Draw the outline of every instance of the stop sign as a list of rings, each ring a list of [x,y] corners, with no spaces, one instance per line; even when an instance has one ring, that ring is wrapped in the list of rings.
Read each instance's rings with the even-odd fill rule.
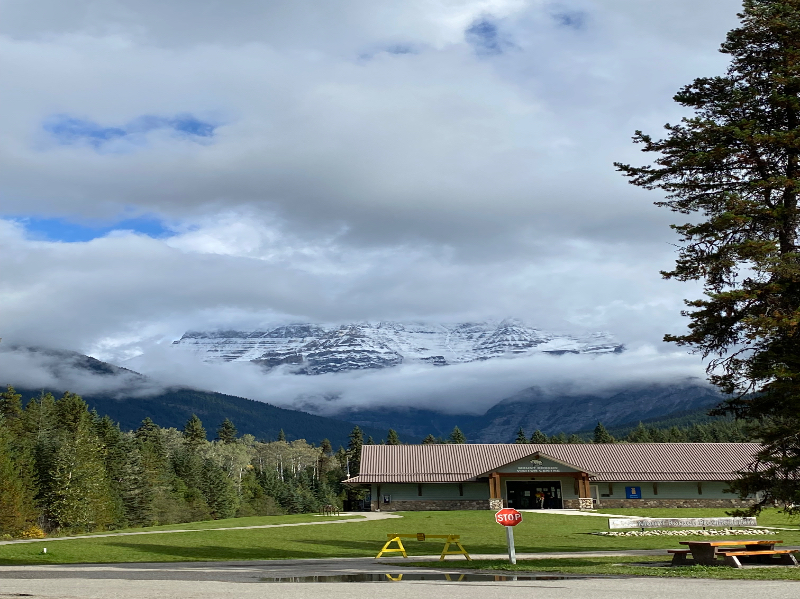
[[[495,513],[496,522],[504,526],[515,526],[522,521],[522,514],[513,508],[504,508]]]

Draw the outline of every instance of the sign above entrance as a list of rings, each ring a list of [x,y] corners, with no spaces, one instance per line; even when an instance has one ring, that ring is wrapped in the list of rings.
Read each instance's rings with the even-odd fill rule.
[[[517,460],[498,468],[497,471],[503,473],[535,474],[539,473],[544,474],[567,473],[578,472],[578,469],[568,464],[563,463],[540,454],[536,454],[522,459]]]

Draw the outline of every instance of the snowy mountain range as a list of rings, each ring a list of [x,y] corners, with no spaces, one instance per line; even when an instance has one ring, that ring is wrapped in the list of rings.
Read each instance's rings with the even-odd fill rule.
[[[385,322],[348,324],[335,326],[311,324],[294,324],[256,331],[187,332],[172,344],[201,355],[203,361],[250,361],[269,368],[282,365],[295,365],[294,371],[301,374],[316,374],[391,367],[404,363],[426,363],[439,366],[503,357],[523,356],[538,353],[559,355],[567,353],[582,354],[619,353],[625,348],[609,334],[601,332],[578,336],[550,333],[526,325],[519,320],[447,324]]]

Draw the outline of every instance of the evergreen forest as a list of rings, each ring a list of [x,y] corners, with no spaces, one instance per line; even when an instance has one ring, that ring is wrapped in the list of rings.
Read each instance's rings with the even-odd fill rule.
[[[21,395],[10,386],[0,394],[0,537],[30,537],[237,517],[319,511],[323,505],[341,506],[348,493],[341,484],[355,455],[360,455],[360,430],[349,451],[341,448],[334,454],[327,440],[319,448],[298,439],[288,443],[283,435],[273,442],[259,442],[251,435],[238,436],[235,425],[227,419],[220,424],[214,440],[208,440],[204,424],[193,415],[182,429],[160,427],[147,417],[135,431],[124,431],[108,417],[92,412],[80,396],[69,392],[58,398],[46,392],[23,405]]]
[[[326,439],[317,447],[301,439],[288,441],[282,431],[276,441],[259,441],[251,434],[239,435],[234,423],[226,417],[218,426],[212,441],[199,417],[192,415],[182,428],[162,428],[147,416],[135,430],[124,431],[108,416],[99,416],[79,395],[67,392],[59,398],[44,392],[23,405],[22,396],[10,386],[0,394],[0,537],[41,537],[45,535],[139,527],[236,517],[318,512],[325,505],[356,507],[367,491],[345,487],[340,481],[359,472],[362,445],[375,443],[371,436],[365,441],[358,425],[350,432],[348,445],[335,451]],[[714,442],[740,442],[753,440],[746,421],[717,419],[661,429],[655,425],[608,431],[600,422],[590,438],[575,434],[549,436],[537,430],[530,437],[520,428],[515,443]],[[422,443],[465,443],[469,441],[457,426],[446,440],[429,435]],[[385,443],[393,446],[403,443],[395,430],[389,430]]]

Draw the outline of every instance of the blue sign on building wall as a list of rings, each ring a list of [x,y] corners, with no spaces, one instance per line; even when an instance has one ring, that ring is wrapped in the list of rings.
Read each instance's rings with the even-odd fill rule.
[[[630,487],[625,487],[626,493],[626,499],[641,499],[641,487],[628,486]]]

